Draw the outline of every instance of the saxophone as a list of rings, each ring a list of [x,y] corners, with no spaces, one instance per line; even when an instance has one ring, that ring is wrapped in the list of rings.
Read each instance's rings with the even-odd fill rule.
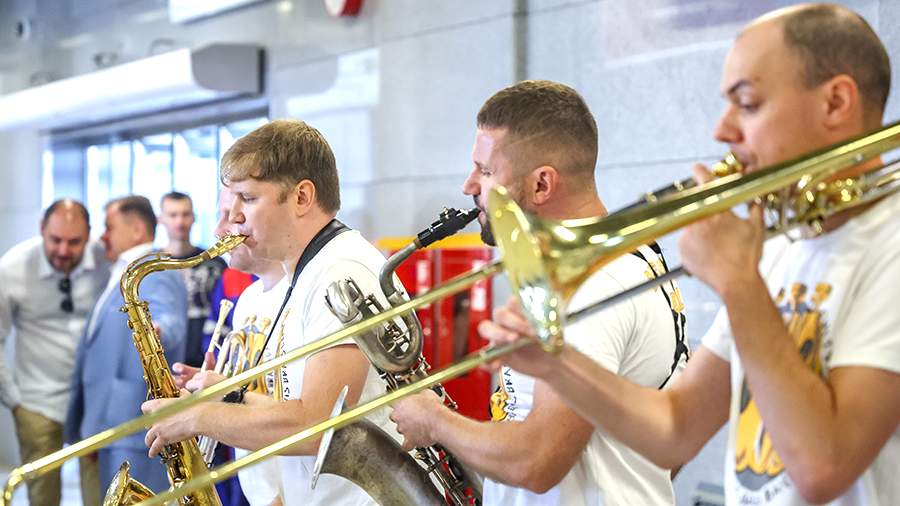
[[[417,448],[414,457],[402,450],[397,442],[374,424],[365,419],[323,436],[313,478],[314,484],[319,471],[341,476],[357,484],[381,504],[402,505],[427,504],[451,504],[457,506],[479,505],[481,501],[481,480],[441,447]],[[369,332],[353,338],[386,383],[388,390],[394,390],[426,376],[429,365],[422,354],[423,336],[421,325],[414,313],[410,313]],[[478,209],[464,211],[445,209],[438,220],[417,235],[415,240],[387,260],[378,275],[381,289],[390,305],[395,306],[406,301],[405,293],[394,284],[394,272],[399,265],[416,251],[457,232],[477,217]],[[329,308],[343,324],[355,322],[386,310],[374,294],[364,295],[355,281],[349,278],[333,283],[327,288],[326,302]],[[439,385],[435,390],[452,410],[457,406]],[[342,403],[341,399],[335,409],[338,414]],[[384,482],[389,475],[391,483]]]
[[[157,271],[189,268],[216,257],[236,247],[245,240],[244,236],[229,235],[221,239],[214,245],[198,255],[182,260],[175,260],[160,254],[150,254],[136,260],[127,267],[121,278],[120,287],[125,303],[121,310],[128,314],[128,327],[133,330],[133,340],[141,359],[145,380],[148,386],[148,398],[177,398],[179,394],[162,349],[161,343],[152,323],[148,303],[139,298],[139,285],[146,276]],[[206,473],[206,467],[196,441],[191,439],[165,446],[161,454],[170,482],[174,488],[194,477]],[[147,499],[153,495],[152,491],[129,476],[129,462],[124,462],[108,487],[103,506],[119,506],[135,504]],[[181,498],[178,504],[188,506],[222,506],[214,487],[211,486]]]

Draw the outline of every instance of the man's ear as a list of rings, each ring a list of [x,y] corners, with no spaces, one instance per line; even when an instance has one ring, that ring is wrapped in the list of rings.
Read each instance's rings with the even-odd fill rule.
[[[533,205],[542,205],[547,203],[558,189],[559,179],[559,173],[553,166],[544,165],[533,170],[530,179],[531,200]]]
[[[135,241],[135,244],[139,244],[143,242],[148,232],[146,224],[141,220],[131,215],[123,214],[123,218],[124,226],[128,228],[133,241]]]
[[[312,207],[316,201],[316,189],[314,184],[308,179],[304,179],[295,185],[289,196],[298,216],[304,216]]]
[[[820,86],[823,100],[824,116],[824,124],[826,128],[831,129],[846,128],[848,122],[863,119],[862,103],[857,84],[853,78],[845,74],[841,74],[831,78]]]

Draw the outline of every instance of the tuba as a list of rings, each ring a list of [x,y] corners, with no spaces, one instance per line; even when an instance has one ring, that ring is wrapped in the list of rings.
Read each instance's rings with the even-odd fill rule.
[[[133,340],[140,356],[146,382],[148,386],[148,398],[179,398],[179,391],[170,372],[159,338],[154,330],[147,301],[139,300],[139,285],[146,276],[157,271],[189,268],[221,255],[242,243],[245,238],[241,236],[227,236],[202,253],[184,260],[175,260],[161,254],[150,254],[136,260],[127,267],[121,278],[120,287],[125,303],[121,310],[128,314],[128,325],[133,331]],[[170,482],[174,488],[196,476],[206,472],[206,467],[196,441],[190,439],[179,443],[166,446],[161,454]],[[128,475],[129,465],[126,461],[119,469],[108,489],[103,504],[107,506],[118,506],[135,504],[148,498],[149,489]],[[197,506],[220,506],[221,502],[214,488],[210,486],[184,496],[179,500],[179,504]]]
[[[341,476],[357,484],[382,504],[444,504],[433,483],[438,483],[447,503],[457,506],[481,504],[481,480],[440,446],[414,449],[414,459],[400,448],[399,444],[374,424],[364,420],[343,428],[323,438],[313,478],[314,483],[319,471]],[[415,313],[411,312],[362,334],[354,336],[354,340],[376,369],[390,392],[426,377],[429,366],[422,353],[424,339],[421,325]],[[438,219],[418,235],[414,241],[390,257],[379,272],[380,287],[391,307],[404,303],[407,299],[403,291],[397,287],[394,280],[396,268],[416,251],[457,232],[477,217],[479,209],[464,211],[445,208]],[[374,294],[365,295],[353,279],[348,278],[333,283],[327,288],[326,302],[332,313],[344,324],[360,321],[382,312],[386,309]],[[456,409],[456,404],[439,384],[434,389],[450,409]],[[386,487],[384,469],[393,469],[397,486]],[[341,400],[336,407],[335,415],[340,414]],[[364,469],[373,465],[371,472]]]

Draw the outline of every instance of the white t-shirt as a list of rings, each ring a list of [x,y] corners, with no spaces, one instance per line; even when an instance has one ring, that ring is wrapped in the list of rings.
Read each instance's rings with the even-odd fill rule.
[[[69,401],[77,348],[92,309],[107,283],[110,273],[103,247],[98,241],[90,241],[85,248],[81,262],[69,275],[72,311],[67,313],[60,308],[65,296],[59,287],[65,276],[53,268],[46,257],[42,239],[39,235],[14,246],[0,258],[0,402],[10,408],[20,405],[59,423],[64,422]],[[8,365],[4,352],[6,339],[15,331],[15,361]]]
[[[283,351],[287,352],[331,334],[345,326],[330,312],[325,303],[326,290],[331,283],[351,277],[365,294],[376,294],[385,303],[379,287],[377,274],[385,261],[383,255],[356,231],[345,231],[329,241],[306,266],[298,278],[288,305],[290,309],[286,322]],[[376,504],[361,488],[340,476],[321,474],[313,491],[310,486],[313,467],[316,460],[314,456],[287,456],[278,458],[281,464],[285,505],[353,505]],[[287,400],[300,398],[306,359],[300,359],[285,365],[282,376],[283,398]],[[385,393],[386,386],[371,365],[360,399],[361,404]],[[399,441],[394,424],[388,418],[388,409],[382,409],[366,417]],[[334,345],[356,344],[349,338]]]
[[[605,368],[640,385],[659,388],[672,373],[674,364],[677,370],[683,369],[687,356],[683,353],[675,364],[676,343],[684,340],[683,330],[677,336],[673,317],[683,318],[683,306],[675,284],[665,284],[664,289],[672,303],[663,295],[663,287],[648,291],[566,327],[565,340]],[[669,472],[656,466],[623,444],[597,429],[593,433],[579,459],[561,482],[543,495],[485,479],[484,502],[485,506],[502,505],[562,505],[569,506],[592,505],[652,505],[675,504]],[[594,274],[578,289],[569,305],[571,310],[576,310],[654,277],[647,262],[629,253]],[[505,367],[501,369],[500,388],[492,397],[492,418],[496,420],[523,421],[533,407],[534,378]],[[659,260],[648,247],[641,247],[641,252],[651,263]],[[659,275],[663,272],[656,263],[655,270]]]
[[[265,338],[281,305],[290,280],[285,276],[278,284],[266,291],[261,280],[257,280],[244,290],[236,303],[233,314],[234,329],[231,333],[241,333],[246,337],[252,339]],[[280,466],[276,458],[271,458],[260,463],[240,471],[238,475],[242,490],[251,506],[268,506],[281,492]],[[275,353],[268,351],[276,349],[280,329],[276,327],[264,356],[264,360],[270,359]],[[235,457],[240,458],[247,454],[246,450],[235,448]],[[268,391],[272,392],[272,375],[268,374],[266,380]]]
[[[885,199],[829,234],[792,243],[784,238],[771,239],[765,246],[760,269],[798,349],[809,366],[825,378],[833,368],[843,366],[863,366],[900,373],[900,310],[896,307],[900,296],[900,231],[896,221],[900,211],[900,194]],[[794,487],[766,431],[753,398],[747,390],[744,375],[730,329],[727,314],[723,308],[703,340],[703,345],[731,364],[732,385],[729,442],[726,455],[725,486],[727,505],[770,505],[785,506],[807,504]],[[899,426],[870,466],[843,496],[828,504],[839,505],[900,505],[900,430]]]

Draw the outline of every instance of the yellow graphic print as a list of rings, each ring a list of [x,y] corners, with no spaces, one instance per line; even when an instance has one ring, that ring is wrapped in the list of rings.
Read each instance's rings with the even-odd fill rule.
[[[738,480],[745,489],[758,490],[785,470],[783,464],[773,447],[772,442],[764,426],[756,404],[750,394],[745,380],[741,388],[740,413],[737,424],[735,442],[735,469]],[[812,370],[821,376],[822,370],[820,349],[825,326],[820,308],[830,294],[831,286],[823,283],[817,284],[814,294],[807,300],[807,286],[796,282],[790,288],[787,294],[783,288],[776,297],[775,302],[780,309],[789,332],[802,357]]]
[[[497,390],[490,396],[490,413],[492,421],[502,421],[506,419],[507,415],[505,408],[509,398],[508,394],[502,386],[498,386]]]

